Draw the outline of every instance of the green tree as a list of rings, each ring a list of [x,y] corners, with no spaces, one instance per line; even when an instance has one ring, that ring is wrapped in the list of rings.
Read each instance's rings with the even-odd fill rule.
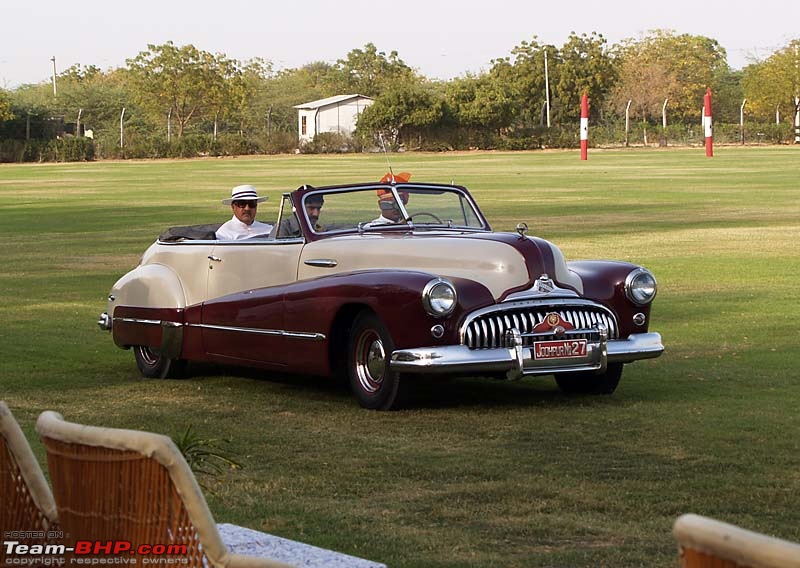
[[[507,84],[502,83],[496,75],[483,74],[479,76],[468,76],[451,80],[447,85],[445,90],[447,104],[456,125],[468,133],[469,138],[473,138],[479,131],[489,130],[497,134],[510,126],[513,115],[513,104],[512,95]]]
[[[213,130],[216,136],[219,120],[227,118],[240,119],[242,109],[247,106],[247,102],[253,98],[255,85],[246,79],[241,63],[219,54],[208,60],[209,70],[205,87],[207,92],[207,100],[210,110],[213,114]],[[269,71],[271,66],[262,60],[248,63],[248,71],[260,78]]]
[[[541,45],[535,35],[530,42],[525,41],[512,49],[511,56],[494,60],[489,74],[496,90],[500,90],[510,98],[514,125],[521,127],[534,127],[541,123],[542,110],[546,97],[545,88],[544,55],[546,49],[548,54],[549,69],[553,70],[559,59],[558,50],[552,46]],[[556,75],[555,71],[548,74],[552,85]]]
[[[11,120],[14,116],[11,109],[11,102],[10,98],[8,94],[4,89],[0,89],[0,120]]]
[[[717,79],[724,76],[727,67],[725,51],[716,40],[702,36],[695,36],[687,34],[676,35],[670,30],[655,30],[642,39],[624,41],[617,50],[619,65],[619,80],[613,93],[613,104],[618,109],[624,109],[628,100],[632,100],[632,108],[640,119],[646,120],[659,116],[664,100],[668,98],[668,111],[675,121],[691,121],[697,118],[703,103],[703,96],[708,87],[715,88]]]
[[[590,35],[583,34],[579,36],[572,32],[560,51],[558,59],[555,63],[557,80],[553,83],[553,93],[554,109],[560,121],[577,121],[580,117],[580,101],[585,92],[591,100],[590,115],[591,119],[599,119],[617,79],[617,70],[607,47],[607,41],[603,36],[594,32]]]
[[[359,94],[376,97],[390,89],[398,82],[406,82],[410,79],[419,79],[411,68],[406,65],[399,57],[397,51],[392,51],[388,56],[383,52],[379,52],[374,44],[368,43],[361,49],[355,49],[350,51],[345,59],[339,59],[331,69],[326,79],[327,90],[333,94]]]
[[[749,65],[743,71],[742,83],[744,95],[747,99],[747,108],[750,113],[762,120],[768,120],[775,116],[776,110],[781,109],[782,115],[791,120],[794,115],[795,97],[800,96],[800,39],[795,39],[763,61]]]
[[[131,98],[121,71],[117,70],[105,73],[95,66],[82,67],[76,64],[58,76],[58,97],[53,101],[54,114],[61,116],[68,122],[76,122],[79,112],[81,117],[81,124],[98,131],[94,134],[117,136],[117,125],[121,110],[125,105],[130,109]]]
[[[228,65],[224,55],[215,56],[207,52],[199,50],[192,45],[177,47],[171,41],[161,45],[148,45],[147,51],[140,52],[136,57],[127,61],[134,97],[145,109],[156,117],[166,118],[170,112],[177,125],[179,139],[183,134],[188,124],[218,109],[224,88],[225,77],[221,67]]]
[[[429,88],[417,83],[404,84],[396,84],[376,98],[374,103],[365,109],[358,120],[357,133],[363,135],[379,132],[388,136],[397,144],[415,142],[422,144],[423,134],[441,121],[445,102]]]
[[[677,79],[661,61],[655,60],[632,53],[628,53],[622,60],[618,69],[619,81],[612,92],[611,101],[615,109],[622,115],[630,101],[630,116],[643,122],[647,122],[661,116],[664,101],[675,97],[679,90]]]
[[[740,118],[740,110],[742,102],[745,97],[742,82],[744,74],[743,71],[733,70],[726,66],[717,71],[713,83],[713,114],[715,122],[728,123],[738,123]],[[750,110],[748,106],[744,111],[750,116]]]

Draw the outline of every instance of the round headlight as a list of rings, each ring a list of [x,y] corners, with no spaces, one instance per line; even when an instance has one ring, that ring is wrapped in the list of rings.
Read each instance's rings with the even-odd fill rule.
[[[650,303],[655,298],[657,291],[657,285],[656,280],[652,273],[643,268],[639,268],[630,272],[625,281],[625,292],[628,298],[637,305],[644,305]]]
[[[447,280],[441,278],[437,278],[428,282],[423,291],[422,296],[423,305],[426,311],[431,315],[439,317],[448,315],[452,313],[456,307],[457,299],[456,291],[452,283]]]

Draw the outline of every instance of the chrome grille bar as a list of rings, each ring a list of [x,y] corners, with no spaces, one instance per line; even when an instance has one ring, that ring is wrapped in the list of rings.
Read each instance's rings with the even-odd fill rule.
[[[524,345],[529,346],[535,341],[556,337],[552,334],[533,333],[533,328],[543,321],[547,313],[556,312],[563,320],[572,324],[576,329],[566,332],[571,337],[580,338],[594,341],[598,339],[597,327],[602,324],[608,331],[608,339],[617,339],[619,335],[616,319],[610,311],[603,307],[586,301],[585,304],[565,306],[539,305],[511,306],[498,306],[469,320],[462,332],[463,343],[471,349],[481,349],[505,347],[505,334],[510,329],[515,328],[520,331]]]

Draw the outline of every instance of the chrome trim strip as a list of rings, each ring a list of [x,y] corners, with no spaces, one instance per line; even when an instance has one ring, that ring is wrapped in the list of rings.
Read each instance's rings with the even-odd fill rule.
[[[250,246],[264,245],[269,246],[274,246],[290,244],[301,244],[304,242],[302,237],[280,238],[272,238],[273,231],[267,236],[258,236],[245,239],[241,239],[229,241],[215,241],[216,245],[220,247],[239,246],[239,245]]]
[[[219,242],[215,240],[205,239],[188,240],[170,241],[164,241],[157,239],[156,243],[160,245],[168,246],[183,245],[195,246],[204,245],[214,245]]]
[[[305,264],[309,266],[325,268],[332,268],[338,266],[338,261],[334,259],[309,259],[304,261],[304,265]]]
[[[113,322],[132,323],[152,325],[162,325],[162,320],[154,320],[137,318],[117,317],[113,317]]]
[[[273,336],[280,336],[298,339],[305,339],[317,341],[321,341],[326,339],[325,334],[312,332],[295,332],[291,331],[240,327],[234,326],[226,326],[206,324],[185,324],[178,322],[155,320],[151,320],[136,318],[126,318],[119,317],[114,318],[114,322],[134,323],[152,325],[158,325],[164,328],[176,328],[191,327],[248,333]]]
[[[247,239],[242,239],[230,241],[202,240],[164,241],[157,240],[157,244],[165,246],[187,246],[210,245],[222,247],[235,246],[281,245],[290,244],[302,244],[304,241],[302,237],[298,237],[275,239],[271,238],[271,232],[269,236],[254,237]]]
[[[187,326],[192,327],[217,330],[222,331],[228,331],[244,333],[248,333],[271,336],[281,336],[296,339],[304,339],[316,341],[322,341],[326,339],[325,335],[321,333],[309,332],[295,332],[283,330],[278,330],[229,326],[206,324],[186,324]]]
[[[552,292],[540,292],[535,285],[532,288],[510,294],[503,302],[508,302],[531,299],[541,299],[567,297],[580,298],[579,294],[572,290],[561,288],[557,286],[554,286]]]

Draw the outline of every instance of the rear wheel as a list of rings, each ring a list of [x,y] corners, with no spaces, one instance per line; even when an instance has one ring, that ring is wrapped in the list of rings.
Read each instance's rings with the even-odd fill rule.
[[[379,317],[373,313],[364,311],[356,317],[349,334],[347,367],[351,389],[362,407],[377,410],[390,410],[398,408],[404,400],[406,387],[400,374],[389,371],[389,358],[395,347],[388,331]]]
[[[162,355],[148,346],[137,345],[133,347],[134,355],[139,370],[142,375],[147,378],[181,378],[186,366],[186,360],[180,359],[170,359]]]
[[[616,389],[621,378],[623,367],[623,363],[613,363],[608,365],[605,373],[599,374],[591,372],[583,372],[563,374],[556,376],[556,381],[561,391],[568,394],[612,394]]]

